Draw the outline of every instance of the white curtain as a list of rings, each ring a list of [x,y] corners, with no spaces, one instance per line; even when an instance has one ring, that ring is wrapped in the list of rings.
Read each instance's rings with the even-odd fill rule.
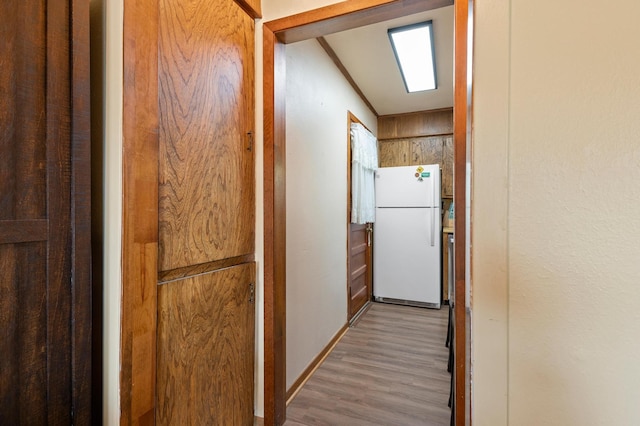
[[[364,224],[370,222],[375,222],[375,204],[374,173],[378,165],[377,144],[377,140],[362,124],[356,123],[351,124],[351,143],[352,173],[351,177],[352,189],[352,199],[351,222],[358,224]]]

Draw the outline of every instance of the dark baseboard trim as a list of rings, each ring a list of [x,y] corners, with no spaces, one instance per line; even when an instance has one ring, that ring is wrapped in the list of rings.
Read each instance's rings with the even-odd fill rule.
[[[286,404],[289,405],[289,404],[317,369],[331,352],[348,330],[349,325],[348,323],[343,325],[328,343],[322,351],[318,354],[301,374],[298,378],[286,392]]]

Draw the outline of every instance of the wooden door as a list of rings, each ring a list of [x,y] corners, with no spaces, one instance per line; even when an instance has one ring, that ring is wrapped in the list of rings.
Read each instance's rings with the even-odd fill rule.
[[[157,390],[158,394],[157,421],[158,425],[253,425],[254,359],[254,329],[255,313],[254,298],[255,264],[246,264],[163,284],[158,289],[158,357]]]
[[[89,112],[88,71],[88,2],[32,0],[0,1],[0,361],[0,425],[91,424],[91,331]]]
[[[161,272],[200,265],[254,253],[255,230],[255,216],[253,136],[254,123],[254,21],[232,0],[161,0],[159,15],[159,103],[160,143],[159,174],[159,268]]]
[[[348,301],[349,309],[349,320],[355,317],[362,308],[371,300],[372,282],[371,253],[372,255],[371,244],[372,239],[371,230],[371,224],[350,224],[350,232],[348,252],[349,254],[349,297]]]
[[[254,21],[232,0],[160,0],[159,5],[158,34],[159,169],[158,320],[157,346],[156,419],[162,425],[184,424],[253,425],[254,311],[253,295],[255,282],[254,247],[255,234],[254,157]]]

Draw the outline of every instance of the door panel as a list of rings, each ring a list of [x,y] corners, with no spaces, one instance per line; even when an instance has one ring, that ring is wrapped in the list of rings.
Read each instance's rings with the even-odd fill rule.
[[[349,255],[349,321],[364,307],[367,302],[371,300],[371,255],[370,236],[367,229],[369,225],[350,224]]]
[[[159,111],[160,115],[159,204],[159,258],[160,272],[253,253],[255,212],[253,151],[254,93],[254,21],[232,0],[162,0],[160,4],[159,29]]]
[[[89,184],[88,76],[88,4],[71,1],[24,0],[0,2],[0,208],[0,378],[0,425],[91,424],[91,312]]]
[[[411,165],[411,151],[410,140],[395,140],[379,141],[379,167],[393,167]]]
[[[409,164],[420,164],[424,165],[435,164],[442,164],[443,141],[443,137],[421,137],[413,139],[411,143],[412,153],[412,162]]]
[[[255,264],[251,263],[164,284],[158,287],[158,391],[157,419],[158,425],[253,425],[254,353],[254,305],[251,284],[255,283]]]

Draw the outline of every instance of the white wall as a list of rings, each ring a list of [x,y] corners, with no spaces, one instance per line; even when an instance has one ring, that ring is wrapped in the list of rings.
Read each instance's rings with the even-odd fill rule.
[[[287,256],[286,384],[289,388],[303,371],[347,321],[347,249],[347,136],[348,122],[347,111],[351,111],[375,133],[377,125],[376,117],[358,96],[315,39],[286,45],[286,138]]]
[[[474,271],[475,409],[474,424],[481,425],[626,425],[639,424],[640,378],[640,315],[639,306],[640,250],[640,120],[640,56],[638,50],[640,5],[634,0],[615,0],[606,4],[572,1],[477,1],[474,122]]]
[[[121,272],[122,196],[122,129],[123,105],[123,0],[91,0],[90,6],[92,22],[101,22],[103,32],[97,33],[95,25],[92,29],[92,42],[102,46],[102,52],[92,52],[92,56],[103,55],[104,70],[92,70],[103,75],[105,80],[103,87],[92,87],[92,96],[101,96],[104,100],[103,170],[104,176],[103,198],[104,244],[103,263],[104,267],[103,314],[103,425],[113,426],[120,424],[119,387],[120,359]]]

